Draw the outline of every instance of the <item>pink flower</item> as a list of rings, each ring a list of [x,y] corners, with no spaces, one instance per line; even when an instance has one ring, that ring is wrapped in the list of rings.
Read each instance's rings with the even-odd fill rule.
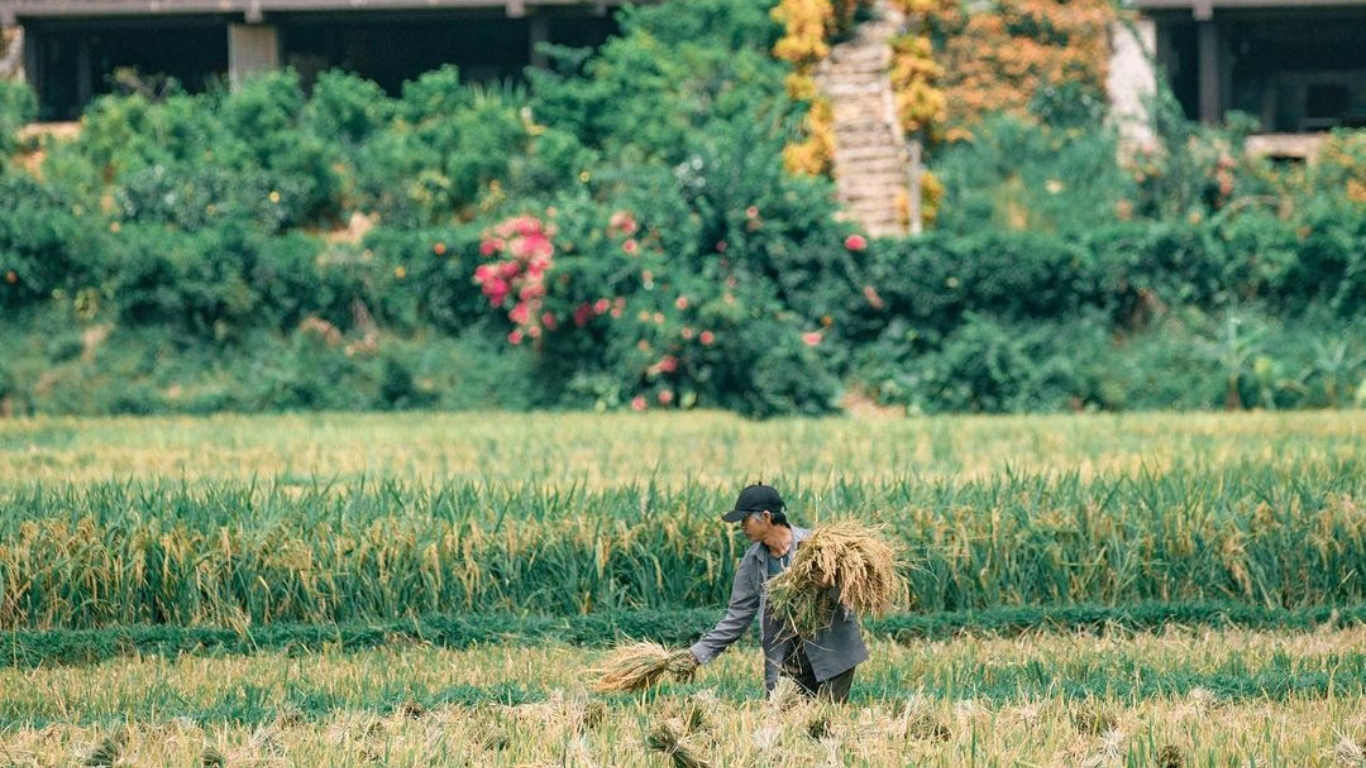
[[[667,389],[659,392],[657,396],[658,402],[662,405],[666,406],[672,403],[674,396],[673,391]]]
[[[751,205],[746,208],[746,217],[749,219],[756,219],[759,215],[759,210],[757,206]]]
[[[519,329],[515,329],[507,334],[507,339],[510,344],[519,345],[523,340],[523,332]]]
[[[659,371],[666,373],[671,373],[677,370],[678,362],[676,357],[669,355],[661,359],[657,366]]]
[[[607,298],[600,298],[593,304],[593,312],[597,315],[605,314],[611,306]]]
[[[694,335],[694,330],[689,326],[684,326],[680,331],[680,336],[685,340],[691,340]]]
[[[680,310],[685,310],[689,305],[689,301],[687,297],[681,295],[675,299],[675,304],[676,308]]]
[[[530,317],[530,307],[528,303],[524,301],[516,304],[509,312],[508,317],[515,323],[519,325],[525,325],[529,323]]]
[[[481,256],[489,257],[501,251],[504,245],[504,241],[500,239],[487,239],[481,242],[480,249]]]
[[[558,321],[553,313],[549,312],[544,312],[541,317],[541,324],[548,330],[552,331],[556,330]]]
[[[876,290],[872,285],[866,285],[863,289],[863,294],[870,305],[875,309],[879,310],[883,308],[885,303]]]
[[[512,222],[515,231],[524,237],[541,234],[542,230],[542,225],[535,217],[527,215],[515,218]]]
[[[501,279],[495,277],[490,279],[482,284],[482,292],[489,298],[491,306],[497,306],[501,305],[508,294],[510,289],[509,285]]]
[[[581,327],[585,326],[593,313],[592,308],[585,302],[576,307],[573,314],[573,320],[576,326]]]
[[[638,252],[638,243],[633,239],[627,239],[622,245],[622,249],[628,256],[635,256]]]
[[[648,403],[646,399],[643,395],[638,395],[632,399],[631,406],[634,411],[641,412],[645,411],[648,407]]]
[[[821,332],[807,332],[802,335],[802,340],[808,347],[814,347],[820,344],[822,337]]]
[[[609,219],[609,232],[619,232],[628,236],[633,234],[637,228],[637,224],[632,214],[627,211],[618,211],[613,213]]]
[[[494,266],[490,264],[481,264],[475,268],[474,275],[475,282],[481,284],[486,284],[496,273]]]
[[[528,259],[536,259],[549,260],[554,255],[554,247],[552,242],[546,237],[539,233],[525,237],[523,244],[523,251]]]
[[[715,246],[716,252],[720,253],[724,253],[727,249],[727,245],[726,241],[722,240],[717,242]]]
[[[714,341],[714,334],[708,330],[703,330],[699,336],[699,342],[705,346],[710,346]]]
[[[849,251],[860,252],[865,250],[868,244],[866,238],[858,234],[851,234],[844,239],[844,245]]]

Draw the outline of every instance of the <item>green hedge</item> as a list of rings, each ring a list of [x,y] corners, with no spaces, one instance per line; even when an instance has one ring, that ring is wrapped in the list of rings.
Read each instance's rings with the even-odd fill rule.
[[[552,67],[516,84],[472,88],[451,67],[424,74],[393,96],[350,74],[325,72],[307,92],[291,70],[264,75],[230,91],[102,96],[86,113],[79,138],[19,149],[15,132],[32,114],[32,94],[13,84],[0,91],[0,155],[41,147],[45,158],[35,174],[1,163],[0,274],[3,411],[65,413],[477,406],[490,392],[482,369],[517,374],[500,405],[549,408],[725,408],[757,416],[830,413],[846,390],[919,411],[1346,406],[1359,399],[1366,362],[1360,326],[1366,301],[1366,140],[1353,132],[1334,135],[1314,166],[1286,171],[1243,157],[1240,130],[1205,130],[1161,109],[1157,125],[1167,150],[1117,161],[1116,137],[1095,119],[1050,126],[994,117],[953,145],[935,148],[930,167],[946,185],[936,229],[925,237],[868,242],[837,211],[830,179],[791,176],[783,170],[783,148],[801,137],[808,105],[786,94],[787,67],[769,54],[780,30],[760,2],[697,0],[621,11],[621,34],[596,51],[548,48]],[[530,222],[548,245],[534,276],[509,232]],[[419,349],[463,348],[460,375],[434,375]],[[105,394],[76,392],[90,378],[100,378]],[[217,365],[214,360],[251,360],[246,369]]]

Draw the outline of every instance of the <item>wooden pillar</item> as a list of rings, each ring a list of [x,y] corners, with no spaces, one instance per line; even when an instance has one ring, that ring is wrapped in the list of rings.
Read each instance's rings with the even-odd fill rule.
[[[76,102],[78,110],[83,110],[92,100],[94,96],[94,61],[92,55],[92,42],[88,34],[82,34],[76,41]]]
[[[278,29],[272,25],[258,24],[230,24],[228,31],[229,78],[232,88],[238,88],[246,78],[255,73],[277,69],[280,65],[280,51]]]
[[[923,233],[923,210],[922,189],[923,185],[922,150],[922,144],[920,132],[908,140],[909,162],[908,194],[909,220],[909,234],[918,236]]]
[[[1197,20],[1197,43],[1199,106],[1199,119],[1206,124],[1218,124],[1222,119],[1222,86],[1224,78],[1221,73],[1222,58],[1220,50],[1220,40],[1218,27],[1213,19]]]
[[[22,37],[23,41],[23,64],[27,81],[37,97],[39,102],[41,119],[46,94],[42,50],[42,39],[38,34],[26,32]]]
[[[551,19],[546,13],[532,13],[529,18],[529,60],[532,66],[542,70],[549,66],[549,58],[539,50],[542,43],[548,43],[551,38]]]

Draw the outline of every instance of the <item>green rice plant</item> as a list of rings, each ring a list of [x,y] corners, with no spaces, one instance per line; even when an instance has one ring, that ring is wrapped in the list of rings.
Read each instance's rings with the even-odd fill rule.
[[[693,486],[676,491],[643,487],[560,494],[538,487],[448,483],[427,487],[389,479],[343,484],[106,482],[0,489],[0,628],[86,628],[134,624],[258,626],[275,622],[332,622],[482,611],[576,615],[608,610],[702,608],[723,603],[743,543],[716,518],[725,492]],[[1348,605],[1363,598],[1366,588],[1356,576],[1366,558],[1366,516],[1361,515],[1363,472],[1351,459],[1307,464],[1284,477],[1247,463],[1210,471],[1182,466],[1148,474],[1100,476],[1022,474],[961,482],[904,482],[865,486],[856,504],[906,552],[910,606],[932,612],[1017,606],[1120,605],[1149,601],[1229,600],[1254,605],[1289,607]],[[831,493],[819,485],[800,486],[793,504],[846,504],[854,495],[847,483]]]
[[[575,415],[447,422],[491,464],[442,449],[432,433],[403,414],[367,422],[377,436],[367,446],[350,442],[351,427],[319,416],[255,434],[252,420],[34,423],[0,421],[0,476],[25,468],[35,453],[69,465],[106,464],[100,478],[0,482],[0,629],[76,629],[142,625],[223,627],[243,632],[278,623],[378,621],[480,612],[571,617],[626,610],[715,609],[724,603],[744,541],[717,519],[736,483],[698,469],[695,459],[745,467],[744,455],[793,452],[787,471],[767,476],[782,486],[798,525],[854,517],[882,527],[906,555],[909,609],[931,613],[1016,607],[1123,606],[1157,601],[1208,602],[1291,608],[1348,606],[1362,601],[1366,538],[1360,417],[1345,412],[1320,422],[1311,414],[1293,423],[1271,414],[1172,421],[1165,417],[954,419],[930,426],[917,422],[788,422],[783,429],[702,415],[698,425],[665,419],[596,421]],[[381,455],[413,433],[411,463],[376,473],[203,475],[172,476],[156,458],[142,474],[120,474],[118,455],[181,457],[193,438],[247,446],[245,454],[204,452],[229,464],[243,457],[308,453],[291,431]],[[953,459],[960,473],[894,471],[888,462],[932,455],[929,432],[956,437]],[[1001,463],[1002,448],[1036,460]],[[870,431],[887,456],[866,451]],[[676,457],[685,470],[656,463]],[[423,473],[444,465],[441,480]]]

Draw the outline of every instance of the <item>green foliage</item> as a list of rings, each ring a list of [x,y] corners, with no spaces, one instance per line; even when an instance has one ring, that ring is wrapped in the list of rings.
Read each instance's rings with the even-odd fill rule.
[[[1117,146],[1115,134],[1101,127],[1068,127],[1054,123],[1037,124],[1004,114],[985,121],[974,130],[972,140],[949,145],[936,155],[932,168],[946,189],[936,221],[936,230],[963,235],[981,231],[987,222],[997,231],[1026,230],[1033,232],[1073,233],[1116,219],[1119,204],[1136,196],[1135,183],[1116,162]]]
[[[721,407],[759,417],[830,412],[845,386],[918,411],[1348,406],[1366,377],[1355,336],[1366,300],[1366,141],[1348,131],[1331,137],[1318,163],[1284,170],[1245,157],[1246,120],[1218,130],[1185,122],[1168,93],[1154,106],[1159,148],[1123,158],[1087,92],[1041,90],[1029,108],[1041,123],[997,116],[931,159],[945,192],[934,233],[870,244],[839,217],[830,180],[785,174],[782,148],[798,137],[805,107],[786,94],[788,67],[770,54],[781,31],[762,2],[699,0],[622,9],[619,34],[597,51],[547,47],[553,69],[529,72],[525,84],[469,86],[451,66],[408,81],[396,98],[350,73],[324,72],[309,92],[289,69],[252,78],[237,89],[190,95],[175,87],[105,96],[90,105],[76,140],[43,140],[41,168],[0,170],[0,267],[0,301],[16,342],[7,391],[39,411],[480,407],[480,398],[517,408]],[[528,215],[546,227],[554,253],[531,297],[493,292],[479,273],[509,258],[491,245],[499,228]],[[20,86],[2,86],[0,148],[10,152],[18,124],[32,115],[32,94]],[[177,363],[175,376],[151,374],[136,339]],[[1230,317],[1266,331],[1229,354]],[[225,371],[225,359],[250,361],[251,376]],[[118,364],[93,372],[87,359],[103,354]],[[100,391],[81,392],[81,375],[102,381]]]
[[[73,212],[57,194],[27,174],[0,174],[0,199],[7,201],[0,219],[0,306],[8,312],[44,302],[59,291],[73,292],[90,284],[101,268],[104,255],[101,251],[99,222]]]
[[[118,307],[117,318],[128,325],[159,325],[186,342],[222,342],[237,338],[248,328],[260,324],[280,328],[292,328],[308,313],[317,313],[334,320],[348,312],[351,299],[362,297],[342,269],[317,270],[314,265],[315,245],[298,234],[274,239],[244,228],[209,229],[188,233],[153,225],[129,225],[105,240],[110,266],[118,265],[105,280],[104,291]]]
[[[10,156],[18,147],[18,131],[37,116],[37,104],[36,97],[32,90],[25,82],[7,80],[0,80],[0,174],[4,172]]]

